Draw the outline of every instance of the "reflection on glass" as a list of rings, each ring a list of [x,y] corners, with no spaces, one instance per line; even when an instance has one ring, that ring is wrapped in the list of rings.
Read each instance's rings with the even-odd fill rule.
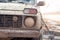
[[[0,0],[0,2],[6,3],[10,2],[11,3],[20,3],[31,4],[35,4],[35,0]]]

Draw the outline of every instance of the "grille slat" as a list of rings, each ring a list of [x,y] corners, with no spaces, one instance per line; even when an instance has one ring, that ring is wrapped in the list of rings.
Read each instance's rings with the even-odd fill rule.
[[[4,22],[5,20],[5,25],[3,26],[8,27],[12,27],[13,25],[12,16],[5,15],[5,19]]]
[[[22,16],[20,14],[19,16],[15,15],[0,15],[0,27],[16,27],[17,28],[22,27]],[[14,22],[13,17],[16,16],[17,16],[18,20],[19,21]]]
[[[0,18],[0,27],[4,27],[4,16],[1,15]]]

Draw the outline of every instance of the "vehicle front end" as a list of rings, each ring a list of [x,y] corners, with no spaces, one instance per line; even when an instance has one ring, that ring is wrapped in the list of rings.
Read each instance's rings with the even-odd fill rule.
[[[11,2],[7,3],[0,3],[0,37],[3,37],[1,38],[6,37],[28,37],[39,38],[40,36],[40,27],[42,26],[41,23],[41,16],[39,12],[39,9],[35,6],[33,5],[23,4],[21,1],[22,4],[19,4],[20,2],[19,3],[15,3],[13,0],[14,3],[9,3]]]

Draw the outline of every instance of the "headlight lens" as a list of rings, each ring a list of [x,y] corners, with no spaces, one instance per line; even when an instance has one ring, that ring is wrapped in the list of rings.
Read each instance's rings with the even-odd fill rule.
[[[17,22],[18,18],[17,16],[13,16],[13,21],[16,22]]]
[[[37,9],[29,8],[25,8],[24,11],[25,14],[37,14]]]
[[[28,27],[29,28],[34,26],[35,22],[33,18],[32,17],[28,17],[24,19],[26,20],[24,22],[26,23],[24,23],[26,27]]]

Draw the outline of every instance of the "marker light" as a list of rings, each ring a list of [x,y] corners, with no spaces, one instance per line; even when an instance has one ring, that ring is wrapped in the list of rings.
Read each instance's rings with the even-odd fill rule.
[[[37,9],[29,8],[25,8],[24,11],[25,14],[37,14]]]

